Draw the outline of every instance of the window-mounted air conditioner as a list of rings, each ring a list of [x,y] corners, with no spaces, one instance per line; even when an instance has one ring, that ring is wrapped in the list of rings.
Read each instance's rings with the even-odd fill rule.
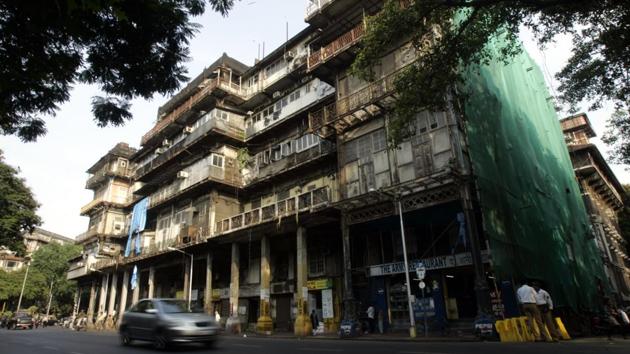
[[[189,126],[186,126],[183,131],[184,134],[191,134],[193,131],[193,127]]]
[[[156,149],[155,154],[158,155],[162,154],[168,150],[164,147],[161,147]]]
[[[172,141],[168,139],[164,139],[162,143],[162,146],[166,147],[170,147],[172,145]]]
[[[177,174],[177,178],[182,179],[188,178],[189,175],[187,171],[179,171]]]

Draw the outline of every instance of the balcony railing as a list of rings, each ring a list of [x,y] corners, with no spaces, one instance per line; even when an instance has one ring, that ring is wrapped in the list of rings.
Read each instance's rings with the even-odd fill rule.
[[[230,123],[218,118],[211,118],[211,119],[193,131],[189,136],[172,146],[167,150],[143,165],[137,168],[135,172],[134,178],[138,180],[151,171],[159,167],[179,154],[208,134],[209,132],[214,131],[234,138],[238,140],[243,140],[245,135],[244,130],[241,125]]]
[[[308,58],[307,63],[307,71],[312,71],[318,66],[324,63],[359,42],[363,37],[365,33],[365,23],[362,21],[361,23],[351,30],[345,33],[329,44],[311,53]]]
[[[157,123],[153,128],[142,137],[141,144],[144,145],[149,140],[182,116],[184,114],[190,111],[201,101],[212,93],[215,89],[220,88],[233,94],[237,95],[241,95],[241,88],[239,84],[223,79],[220,76],[212,79],[208,79],[204,82],[205,86],[200,91],[193,95],[185,102],[172,111],[165,117],[159,121]]]
[[[331,126],[343,130],[354,124],[346,122],[336,124],[344,117],[352,114],[365,106],[372,104],[389,96],[394,93],[395,87],[395,83],[397,76],[404,67],[382,78],[370,83],[366,86],[347,96],[338,99],[337,102],[324,107],[316,112],[309,113],[309,126],[312,131],[319,131],[327,126]],[[325,136],[333,132],[329,131]]]
[[[125,207],[132,201],[132,197],[128,196],[123,200],[107,200],[103,198],[97,198],[93,200],[81,208],[80,215],[86,215],[89,211],[102,204],[106,204],[117,205],[121,207]]]
[[[287,171],[292,170],[298,167],[328,155],[336,151],[335,144],[326,140],[321,140],[318,144],[310,148],[300,152],[296,152],[277,161],[272,162],[259,168],[257,173],[251,177],[251,183],[254,183],[262,181],[269,177],[274,176]]]
[[[132,175],[132,171],[129,167],[121,168],[119,167],[113,168],[107,164],[106,167],[97,172],[89,178],[86,182],[86,188],[89,189],[103,182],[108,177],[113,176],[117,176],[125,178],[130,178]]]
[[[168,248],[170,247],[175,248],[182,248],[202,243],[206,241],[205,235],[200,231],[201,229],[194,226],[189,226],[183,234],[181,233],[176,237],[170,238],[160,243],[152,242],[146,247],[142,247],[140,255],[135,255],[125,258],[125,263],[130,263],[135,261],[170,252],[174,252]]]
[[[116,258],[98,259],[94,264],[93,269],[98,270],[114,266],[118,263],[119,260],[117,256]]]
[[[215,235],[223,234],[274,220],[275,219],[293,215],[299,212],[310,212],[317,208],[327,205],[331,200],[331,193],[330,188],[326,186],[292,197],[243,213],[218,221],[215,226]]]
[[[310,19],[312,17],[322,9],[334,1],[335,0],[312,0],[308,3],[306,11],[306,20]]]

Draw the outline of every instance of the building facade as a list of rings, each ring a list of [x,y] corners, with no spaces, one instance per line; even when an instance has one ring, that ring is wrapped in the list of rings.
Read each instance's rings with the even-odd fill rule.
[[[366,82],[354,77],[349,69],[365,29],[365,16],[379,12],[382,1],[311,1],[307,10],[308,27],[250,68],[225,54],[189,83],[183,90],[159,108],[156,125],[142,137],[140,149],[127,155],[126,203],[116,203],[97,198],[81,211],[92,218],[110,211],[127,221],[119,238],[102,231],[93,231],[92,249],[115,244],[110,258],[92,268],[85,263],[89,256],[79,259],[68,277],[78,280],[77,311],[86,311],[90,319],[106,315],[112,326],[125,309],[140,298],[165,297],[190,298],[194,305],[221,316],[222,324],[231,331],[292,331],[300,335],[311,334],[310,312],[315,311],[322,322],[318,331],[335,333],[343,320],[365,320],[367,307],[374,305],[389,331],[408,330],[411,316],[422,318],[425,314],[446,321],[470,321],[481,312],[491,312],[490,296],[510,298],[510,287],[500,282],[511,277],[493,270],[512,266],[493,233],[504,216],[485,201],[487,190],[479,188],[473,146],[482,146],[482,141],[469,141],[478,114],[473,111],[418,112],[411,135],[394,150],[387,143],[390,109],[395,99],[394,81],[397,73],[420,59],[422,54],[403,39],[384,54],[373,82]],[[408,256],[410,272],[424,267],[427,277],[406,284],[404,258]],[[545,106],[537,118],[525,118],[523,125],[534,126],[533,119],[548,121],[549,113],[545,96],[535,102]],[[565,159],[559,173],[572,174],[566,149],[544,159]],[[544,273],[512,272],[511,279],[539,276],[544,280]],[[510,70],[526,75],[530,70],[517,62]],[[558,124],[554,121],[552,138],[563,143]],[[527,239],[529,230],[518,229],[512,236]],[[103,255],[102,250],[85,254]]]
[[[619,226],[618,213],[624,206],[626,192],[612,171],[599,150],[590,140],[596,135],[586,114],[582,113],[560,120],[575,171],[591,221],[593,236],[601,253],[602,260],[604,264],[608,283],[617,301],[621,303],[626,303],[630,301],[630,273],[627,241],[621,236]]]

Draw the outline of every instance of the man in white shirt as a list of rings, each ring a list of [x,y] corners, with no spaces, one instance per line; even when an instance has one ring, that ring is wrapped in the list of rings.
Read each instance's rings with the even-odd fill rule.
[[[540,312],[536,304],[536,290],[526,283],[524,283],[517,289],[517,296],[518,300],[521,305],[523,313],[527,316],[530,330],[535,336],[537,341],[541,341],[541,331],[547,341],[552,341],[547,332],[543,330],[543,325]],[[536,323],[540,331],[536,331],[534,325],[534,320]]]
[[[556,327],[553,322],[552,309],[553,311],[553,302],[551,297],[548,292],[541,288],[539,282],[535,282],[532,284],[536,292],[536,303],[540,313],[543,321],[549,333],[552,337],[554,341],[559,340],[560,336]]]

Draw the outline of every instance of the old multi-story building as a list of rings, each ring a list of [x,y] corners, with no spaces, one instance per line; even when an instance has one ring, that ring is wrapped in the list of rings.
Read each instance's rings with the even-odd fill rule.
[[[601,253],[608,281],[618,301],[630,302],[630,273],[627,241],[621,236],[617,214],[623,208],[626,195],[625,190],[614,174],[597,147],[590,141],[596,135],[586,114],[582,113],[561,119],[561,124],[569,150],[574,168],[591,221],[593,236]]]
[[[63,244],[73,244],[74,240],[56,233],[54,233],[36,226],[31,233],[26,231],[22,233],[23,240],[25,247],[25,253],[26,257],[17,256],[16,252],[11,250],[5,246],[0,246],[0,269],[7,271],[15,271],[20,269],[26,264],[33,253],[43,246],[52,243]]]
[[[310,25],[250,68],[225,54],[189,83],[184,89],[159,108],[156,125],[142,137],[140,150],[124,155],[127,167],[134,166],[133,172],[89,185],[97,191],[107,190],[118,180],[136,196],[131,203],[127,191],[118,203],[98,197],[81,211],[102,224],[130,213],[120,238],[108,231],[92,231],[92,253],[103,255],[102,249],[112,250],[111,257],[91,268],[79,260],[69,275],[80,281],[80,307],[93,319],[97,300],[100,314],[112,320],[138,298],[179,297],[220,316],[230,330],[289,330],[301,335],[311,334],[309,315],[314,310],[324,325],[319,330],[335,333],[343,319],[352,322],[364,316],[369,304],[377,308],[389,330],[409,330],[411,317],[428,315],[449,321],[470,320],[490,307],[489,287],[510,312],[511,281],[534,277],[548,282],[559,306],[592,305],[592,295],[578,288],[598,275],[597,264],[574,262],[577,257],[589,258],[592,244],[582,240],[582,221],[586,216],[555,115],[543,92],[542,76],[527,56],[518,57],[509,67],[499,64],[470,75],[471,86],[477,90],[468,107],[437,112],[418,112],[410,137],[393,149],[387,141],[396,74],[421,59],[421,53],[402,38],[383,56],[372,83],[355,78],[349,69],[365,29],[365,16],[379,11],[382,1],[311,1],[305,19]],[[424,267],[426,278],[406,280],[404,261],[408,256],[410,272]],[[574,212],[550,214],[542,204]],[[561,285],[555,280],[565,277],[575,280]]]

